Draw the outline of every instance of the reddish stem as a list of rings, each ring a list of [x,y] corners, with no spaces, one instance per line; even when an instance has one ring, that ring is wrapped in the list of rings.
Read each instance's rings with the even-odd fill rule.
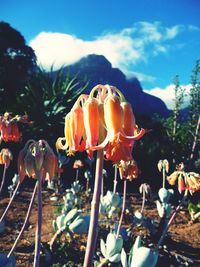
[[[181,201],[177,207],[176,208],[169,220],[158,242],[157,247],[158,249],[159,247],[163,241],[168,230],[172,223],[179,211],[181,207],[187,196],[187,190],[186,190],[184,195]]]
[[[12,204],[12,200],[13,201],[16,194],[18,190],[20,184],[20,180],[17,184],[15,189],[12,195],[12,197],[11,197],[9,202],[1,218],[0,219],[0,224],[2,222],[6,215],[8,210],[9,209],[11,204]]]
[[[117,181],[117,165],[113,166],[115,167],[114,178],[114,180],[113,183],[114,181],[113,190],[114,195],[116,193]]]
[[[103,174],[103,150],[98,150],[97,153],[96,167],[95,180],[93,197],[91,205],[91,213],[89,229],[88,236],[87,244],[84,262],[84,267],[91,267],[92,265],[94,253],[96,248],[97,230],[98,223],[99,207],[101,190],[101,186]]]
[[[126,197],[126,187],[127,183],[126,179],[124,179],[124,183],[123,194],[123,198],[122,209],[119,223],[117,232],[116,239],[119,237],[121,227],[125,211]]]
[[[29,206],[26,216],[26,217],[24,221],[23,225],[17,238],[15,241],[15,242],[8,255],[6,256],[9,258],[13,252],[14,252],[18,242],[22,235],[26,227],[30,217],[31,211],[33,207],[35,197],[36,193],[36,189],[37,189],[38,182],[36,182],[33,193],[32,194],[32,195]]]
[[[4,166],[4,167],[2,179],[0,189],[0,194],[1,194],[5,180],[5,178],[7,167],[5,163]]]
[[[142,205],[140,213],[141,212],[142,215],[144,211],[145,201],[145,191],[144,186],[142,190],[143,195],[142,200]]]
[[[36,230],[35,243],[35,249],[34,262],[33,267],[39,267],[40,261],[40,255],[41,243],[41,239],[42,221],[42,175],[40,172],[37,176],[38,178],[38,186],[37,190],[38,204],[38,218]]]
[[[77,182],[79,174],[79,169],[77,167],[76,171],[76,175],[75,180]]]

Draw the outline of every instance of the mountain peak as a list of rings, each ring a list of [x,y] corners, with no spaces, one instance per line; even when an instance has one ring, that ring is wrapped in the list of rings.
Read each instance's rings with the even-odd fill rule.
[[[96,66],[100,67],[102,66],[107,69],[111,69],[112,67],[111,63],[102,55],[91,54],[89,55],[85,57],[84,57],[74,65],[78,64],[82,66],[83,67],[91,66],[95,66],[96,68]]]
[[[109,84],[115,86],[121,90],[125,97],[132,105],[136,114],[142,115],[146,115],[150,116],[154,113],[157,113],[163,116],[169,116],[169,111],[166,106],[162,100],[158,98],[143,92],[141,85],[139,81],[135,76],[135,78],[127,79],[125,75],[121,70],[117,68],[113,68],[111,63],[102,55],[91,54],[81,59],[74,64],[67,67],[72,75],[74,75],[78,73],[80,78],[82,79],[86,78],[89,83],[86,93],[89,93],[94,86],[98,84]]]

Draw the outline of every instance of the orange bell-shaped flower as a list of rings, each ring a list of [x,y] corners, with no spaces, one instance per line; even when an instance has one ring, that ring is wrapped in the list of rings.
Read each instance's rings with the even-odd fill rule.
[[[96,145],[98,143],[99,137],[99,123],[100,119],[99,108],[99,104],[97,100],[97,99],[89,97],[87,101],[85,103],[83,107],[84,121],[85,132],[86,138],[86,148],[89,148]]]
[[[82,107],[78,105],[77,105],[71,110],[70,115],[71,113],[70,120],[70,128],[71,134],[72,150],[76,151],[79,150],[80,146],[84,133],[84,129],[83,112]]]
[[[134,116],[131,104],[127,102],[123,102],[122,101],[121,106],[123,110],[123,129],[124,133],[128,136],[133,136],[134,134],[134,130],[136,126],[135,120],[135,116]]]
[[[106,127],[109,137],[110,141],[111,140],[115,137],[115,135],[122,131],[123,121],[124,119],[123,114],[123,110],[120,104],[120,102],[119,97],[118,97],[114,95],[108,95],[104,103],[104,116]]]

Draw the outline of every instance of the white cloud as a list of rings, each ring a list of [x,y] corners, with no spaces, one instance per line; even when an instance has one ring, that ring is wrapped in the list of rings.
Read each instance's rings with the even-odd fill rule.
[[[188,30],[193,31],[199,31],[200,29],[200,28],[194,25],[188,25]]]
[[[59,33],[43,32],[38,35],[30,42],[30,46],[34,49],[38,59],[38,63],[42,65],[46,69],[50,69],[51,65],[54,64],[54,68],[57,69],[63,65],[68,65],[73,63],[77,61],[81,58],[90,54],[98,54],[103,55],[111,62],[114,67],[120,67],[127,66],[131,62],[135,62],[139,60],[143,57],[141,49],[136,49],[133,45],[133,41],[128,35],[123,33],[112,34],[108,34],[99,37],[92,41],[83,40],[71,35]]]
[[[166,28],[165,38],[168,39],[172,39],[176,37],[180,32],[183,28],[183,26],[181,25],[178,25],[174,26],[170,28]]]
[[[54,69],[57,69],[64,65],[70,65],[81,59],[81,58],[90,54],[100,54],[105,56],[111,63],[113,67],[117,67],[123,70],[131,71],[131,68],[140,62],[147,62],[152,57],[168,53],[171,43],[170,45],[171,40],[177,36],[182,29],[181,25],[175,25],[170,28],[165,27],[159,22],[154,22],[152,23],[143,21],[135,23],[132,27],[126,28],[114,33],[113,32],[105,33],[100,36],[98,36],[92,40],[84,40],[73,35],[55,32],[42,32],[36,36],[33,40],[30,41],[30,45],[35,51],[38,61],[45,69],[49,70],[53,63]],[[150,81],[152,76],[140,73],[141,80],[145,80],[145,78]]]
[[[169,109],[173,109],[174,107],[175,93],[174,88],[174,84],[170,84],[164,88],[155,87],[155,88],[148,90],[144,90],[145,92],[154,96],[158,97],[164,101],[166,105]],[[189,85],[181,85],[181,87],[185,89],[185,94],[183,108],[187,106],[189,102],[189,98],[188,94],[190,90],[191,86],[191,84],[187,84]]]
[[[125,74],[128,79],[135,77],[137,77],[137,79],[141,82],[145,81],[148,82],[154,82],[156,79],[157,78],[151,75],[145,74],[140,72],[130,71],[123,69],[122,70]]]

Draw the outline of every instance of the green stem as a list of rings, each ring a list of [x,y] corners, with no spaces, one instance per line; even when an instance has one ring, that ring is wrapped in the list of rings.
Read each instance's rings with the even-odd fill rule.
[[[6,215],[9,208],[12,203],[12,201],[13,201],[16,194],[18,190],[20,184],[20,180],[17,184],[15,189],[12,195],[12,197],[11,197],[9,202],[3,214],[0,219],[0,222],[2,222]]]
[[[2,179],[0,189],[0,194],[1,194],[5,180],[5,178],[7,167],[5,163],[4,166],[4,167]]]
[[[119,237],[121,227],[125,211],[126,197],[126,189],[127,181],[125,178],[124,182],[123,197],[122,209],[119,223],[117,232],[116,239]]]
[[[26,216],[25,220],[24,221],[23,225],[17,238],[15,241],[15,242],[8,255],[7,254],[7,258],[9,258],[13,252],[14,252],[18,242],[22,235],[25,229],[30,217],[31,211],[33,207],[35,197],[36,193],[37,185],[38,187],[38,182],[36,182],[33,193],[32,194],[31,200],[29,206]]]
[[[38,178],[38,186],[37,190],[38,204],[38,218],[36,230],[35,243],[35,249],[34,262],[33,267],[39,267],[40,261],[40,255],[41,241],[41,237],[42,219],[42,174],[40,173],[39,172],[37,176]]]
[[[96,167],[95,180],[93,197],[91,205],[91,213],[89,229],[88,236],[86,251],[84,261],[84,267],[91,267],[92,265],[94,253],[96,248],[96,244],[97,234],[98,228],[97,230],[98,223],[99,207],[100,199],[101,187],[103,172],[103,150],[98,150],[97,153]]]

